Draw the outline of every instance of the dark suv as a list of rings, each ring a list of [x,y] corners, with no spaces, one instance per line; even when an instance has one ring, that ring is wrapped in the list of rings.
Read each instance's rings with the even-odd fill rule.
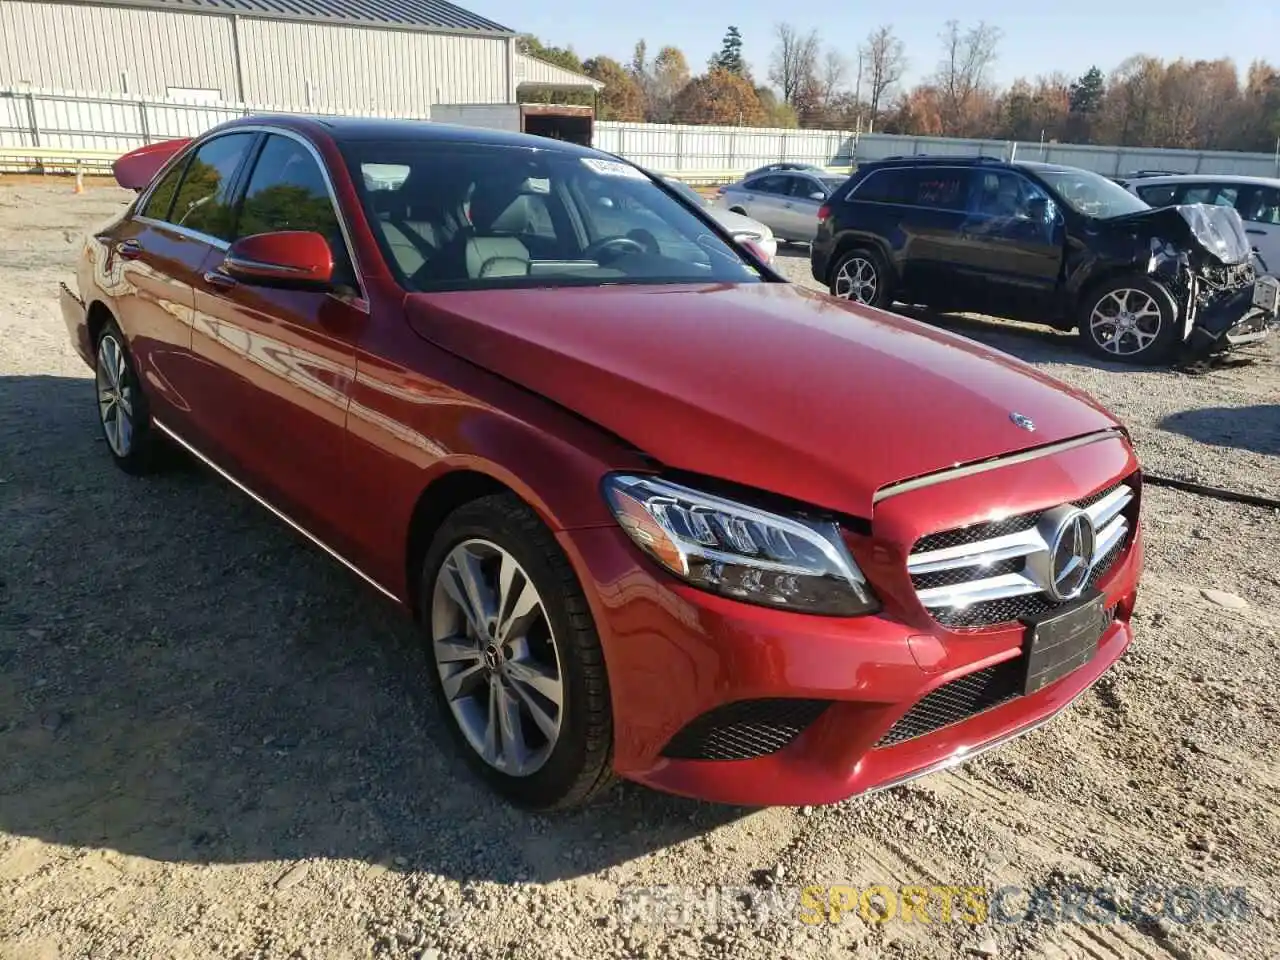
[[[1280,287],[1274,278],[1259,276],[1242,222],[1233,208],[1195,204],[1155,209],[1104,176],[1077,168],[983,158],[917,157],[889,159],[864,165],[823,205],[811,254],[812,274],[836,296],[884,308],[896,300],[947,310],[972,311],[1077,330],[1086,348],[1106,358],[1137,363],[1161,362],[1263,338],[1276,321]]]

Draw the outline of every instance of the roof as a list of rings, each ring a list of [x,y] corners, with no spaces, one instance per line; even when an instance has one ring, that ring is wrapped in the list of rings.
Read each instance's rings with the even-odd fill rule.
[[[1185,183],[1191,182],[1240,185],[1245,186],[1280,186],[1280,178],[1275,178],[1241,175],[1193,173],[1167,175],[1132,178],[1142,187],[1155,185]]]
[[[512,29],[443,0],[97,0],[102,5],[139,7],[184,12],[232,15],[264,19],[403,29],[430,32],[453,32],[514,35]]]
[[[253,114],[227,122],[224,126],[229,127],[244,124],[276,125],[294,129],[303,129],[318,123],[338,144],[363,141],[398,141],[402,142],[425,141],[473,143],[494,146],[520,147],[580,156],[614,159],[610,154],[570,142],[523,133],[422,120],[326,116]]]
[[[578,73],[552,63],[518,52],[515,58],[515,78],[518,87],[569,90],[602,90],[606,85],[584,74]]]

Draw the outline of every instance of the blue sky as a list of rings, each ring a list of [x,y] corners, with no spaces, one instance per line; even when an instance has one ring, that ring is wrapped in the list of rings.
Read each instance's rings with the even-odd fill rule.
[[[999,83],[1060,69],[1075,77],[1095,63],[1108,73],[1128,55],[1146,53],[1166,59],[1233,57],[1243,73],[1251,59],[1265,57],[1280,66],[1280,1],[1247,0],[1228,7],[1191,0],[1162,0],[1158,3],[1125,3],[1114,0],[1070,0],[1066,3],[1046,3],[1035,0],[978,0],[964,5],[928,0],[879,5],[780,3],[775,0],[737,0],[728,4],[679,0],[643,0],[622,4],[566,0],[457,0],[463,6],[554,45],[571,45],[581,57],[602,54],[627,62],[636,40],[643,37],[653,52],[668,42],[682,48],[696,73],[717,48],[729,23],[737,24],[744,37],[744,52],[758,79],[766,76],[775,22],[785,19],[801,29],[818,28],[827,44],[836,41],[845,54],[854,56],[863,38],[875,26],[888,22],[905,42],[911,81],[933,72],[939,56],[938,34],[946,20],[956,18],[963,24],[984,20],[1001,28],[1000,57],[992,75]]]

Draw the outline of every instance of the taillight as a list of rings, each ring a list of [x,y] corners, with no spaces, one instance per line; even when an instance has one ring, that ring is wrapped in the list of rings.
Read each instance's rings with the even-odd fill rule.
[[[830,215],[830,207],[824,204],[819,208],[817,216],[819,222],[825,221]]]

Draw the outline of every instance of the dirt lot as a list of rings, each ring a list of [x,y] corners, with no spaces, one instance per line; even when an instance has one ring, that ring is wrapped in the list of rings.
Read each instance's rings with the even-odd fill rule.
[[[96,426],[91,380],[70,348],[53,296],[80,234],[126,201],[112,188],[76,195],[60,184],[0,187],[0,958],[501,957],[811,957],[1260,958],[1280,956],[1280,781],[1276,745],[1280,740],[1280,515],[1152,487],[1147,493],[1148,564],[1131,653],[1092,691],[1047,727],[965,767],[872,797],[823,808],[750,811],[689,803],[623,785],[586,812],[534,819],[507,809],[474,784],[436,723],[414,634],[387,604],[227,486],[196,469],[135,481],[111,467]],[[1200,376],[1107,369],[1085,359],[1063,335],[986,320],[943,321],[1094,393],[1130,423],[1148,469],[1260,493],[1280,491],[1280,350],[1259,350],[1253,363]],[[1028,921],[1022,894],[977,927],[932,908],[932,922],[870,922],[851,911],[834,923],[806,925],[789,897],[806,884],[1008,886],[1045,895]],[[630,918],[618,906],[637,886],[678,885],[705,899],[685,918]],[[1061,914],[1062,895],[1108,885],[1133,915],[1106,924]],[[1246,889],[1247,915],[1206,923],[1207,888]],[[709,912],[718,888],[750,888],[735,914]],[[808,283],[804,252],[785,250],[784,270]]]

